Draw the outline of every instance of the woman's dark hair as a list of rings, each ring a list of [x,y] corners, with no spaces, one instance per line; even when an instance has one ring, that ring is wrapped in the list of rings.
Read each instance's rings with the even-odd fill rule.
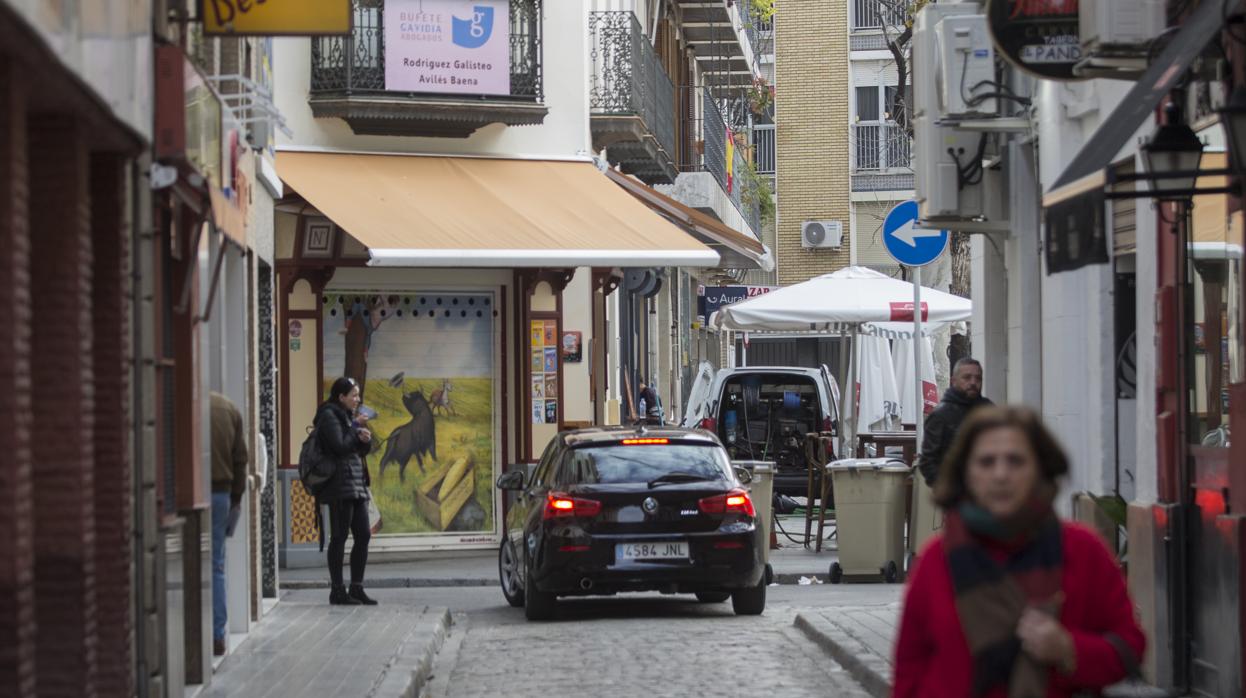
[[[940,467],[938,478],[934,486],[934,501],[944,509],[954,508],[969,495],[965,479],[971,452],[977,439],[986,432],[1001,428],[1016,428],[1025,435],[1036,458],[1043,479],[1050,485],[1069,471],[1068,459],[1060,445],[1035,412],[1027,407],[1013,406],[982,406],[971,411],[961,426]]]
[[[329,400],[332,404],[340,404],[340,397],[348,394],[357,387],[357,383],[354,379],[347,377],[340,377],[334,381],[330,389]]]

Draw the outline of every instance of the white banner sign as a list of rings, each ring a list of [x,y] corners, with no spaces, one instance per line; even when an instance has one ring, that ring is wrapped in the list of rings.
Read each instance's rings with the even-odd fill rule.
[[[404,92],[491,94],[510,94],[509,35],[509,0],[386,0],[384,12],[385,68],[386,90]]]

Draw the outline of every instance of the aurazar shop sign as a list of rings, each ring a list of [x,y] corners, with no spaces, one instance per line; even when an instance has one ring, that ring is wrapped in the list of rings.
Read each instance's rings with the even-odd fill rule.
[[[342,35],[351,33],[351,0],[200,0],[205,35],[255,35],[266,36],[289,35],[300,36],[323,35]]]
[[[987,11],[990,29],[998,51],[1019,68],[1041,78],[1064,81],[1081,79],[1072,72],[1075,65],[1081,59],[1079,9],[1079,0],[989,0]]]

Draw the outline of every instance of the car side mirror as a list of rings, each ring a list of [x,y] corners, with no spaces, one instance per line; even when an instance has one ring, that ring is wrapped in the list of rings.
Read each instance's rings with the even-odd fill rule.
[[[514,470],[501,475],[496,482],[497,488],[504,491],[521,491],[524,487],[524,477],[525,473],[521,470]]]
[[[735,466],[734,469],[736,476],[740,483],[745,485],[750,484],[753,478],[751,471],[746,468]]]

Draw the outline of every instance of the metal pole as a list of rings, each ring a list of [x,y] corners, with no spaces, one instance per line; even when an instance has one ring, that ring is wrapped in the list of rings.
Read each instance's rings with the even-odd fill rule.
[[[915,423],[917,449],[920,451],[924,429],[923,421],[924,409],[922,366],[922,359],[921,352],[925,349],[922,337],[921,276],[921,267],[912,267],[912,276],[914,291],[913,327],[913,350],[915,393],[914,419]]]

